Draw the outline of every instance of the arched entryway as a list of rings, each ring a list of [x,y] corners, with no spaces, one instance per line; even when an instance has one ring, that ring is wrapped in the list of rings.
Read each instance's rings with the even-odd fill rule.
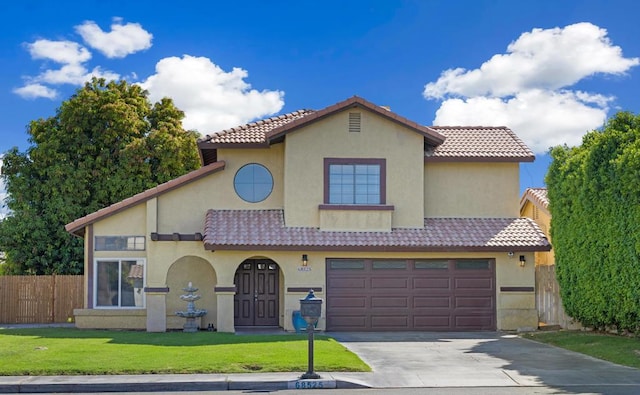
[[[198,325],[202,328],[207,328],[209,324],[217,326],[217,298],[213,288],[217,282],[217,276],[215,271],[209,262],[202,258],[194,256],[184,256],[175,261],[168,269],[166,281],[169,291],[166,296],[167,329],[182,329],[185,322],[185,319],[176,315],[175,311],[183,311],[187,309],[187,303],[179,297],[185,294],[184,288],[191,282],[194,287],[198,288],[197,294],[202,298],[195,302],[196,309],[203,309],[207,310],[207,314],[199,320]]]
[[[279,279],[280,275],[278,266],[274,261],[267,259],[248,259],[241,264],[235,272],[234,281],[236,288],[236,294],[234,298],[234,322],[236,327],[272,326],[279,327],[279,302],[280,294]]]

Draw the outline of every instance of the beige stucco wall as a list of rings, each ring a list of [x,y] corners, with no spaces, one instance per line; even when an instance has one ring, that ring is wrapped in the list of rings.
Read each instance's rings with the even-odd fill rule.
[[[94,235],[99,236],[141,236],[146,234],[146,205],[142,203],[115,214],[95,223],[94,226]]]
[[[288,226],[303,226],[320,227],[318,206],[324,203],[324,158],[386,158],[386,204],[395,206],[392,216],[392,227],[423,227],[423,156],[424,136],[368,111],[359,109],[344,111],[309,125],[302,130],[290,133],[286,136],[284,201],[285,205],[285,221]],[[361,132],[348,132],[348,112],[361,112]]]
[[[185,309],[186,304],[178,299],[187,281],[193,282],[202,298],[195,306],[209,311],[201,323],[202,328],[211,323],[222,331],[233,332],[233,292],[215,292],[215,287],[234,287],[234,272],[245,259],[270,259],[277,263],[280,269],[279,291],[280,297],[279,325],[290,332],[294,330],[291,320],[292,312],[299,309],[299,300],[306,296],[306,289],[321,287],[323,292],[317,292],[315,296],[326,299],[326,283],[325,260],[329,258],[370,258],[425,259],[444,258],[448,259],[479,258],[491,258],[496,260],[496,302],[497,328],[501,330],[514,330],[520,328],[538,326],[534,292],[502,292],[501,287],[534,287],[534,275],[533,254],[515,251],[512,258],[506,252],[496,253],[387,253],[292,251],[205,251],[200,242],[148,242],[147,261],[147,287],[168,287],[170,291],[166,295],[166,325],[169,329],[182,327],[183,320],[175,316],[175,311]],[[147,317],[145,310],[80,310],[76,312],[77,326],[81,328],[127,328],[144,329]],[[326,329],[326,304],[318,325],[319,330]],[[309,265],[304,269],[301,264],[301,254],[308,254]],[[519,266],[519,255],[525,255],[527,262],[524,268]],[[288,292],[288,288],[301,288],[305,291]]]
[[[143,309],[75,309],[74,314],[75,326],[80,329],[123,329],[144,330],[146,327],[146,311]]]
[[[317,292],[316,296],[326,300],[326,276],[325,261],[329,258],[367,258],[412,259],[450,259],[481,258],[496,259],[496,306],[497,330],[516,330],[520,328],[537,328],[537,313],[535,305],[533,253],[514,251],[512,258],[506,252],[494,253],[412,253],[322,252],[309,251],[289,252],[268,252],[252,251],[244,252],[220,251],[213,253],[213,267],[224,267],[226,274],[218,277],[218,283],[224,285],[228,281],[232,281],[236,269],[243,260],[253,258],[265,258],[273,260],[279,265],[281,271],[280,296],[281,294],[280,324],[285,330],[294,331],[291,319],[294,310],[299,310],[299,299],[306,297],[306,292],[288,292],[286,288],[303,288],[322,287],[323,292]],[[323,331],[326,327],[326,304],[323,304],[323,311],[317,327]],[[502,287],[531,287],[531,291],[523,292],[501,291]],[[307,253],[309,262],[306,270],[301,267],[301,253]],[[527,262],[523,268],[519,264],[519,255],[524,255]],[[220,280],[224,276],[229,280]]]
[[[320,229],[324,231],[390,231],[392,227],[393,210],[336,210],[322,209],[320,212]]]
[[[547,210],[537,206],[528,199],[524,204],[520,211],[520,217],[527,217],[533,219],[543,232],[549,241],[551,243],[550,230],[550,226],[551,218],[550,214]],[[555,265],[555,259],[553,250],[549,251],[540,251],[535,254],[536,265]]]
[[[535,274],[534,253],[513,251],[513,255],[504,252],[496,254],[497,312],[497,329],[502,330],[534,329],[538,327],[538,315],[535,302]],[[527,291],[512,291],[502,290],[507,287],[529,288]],[[519,266],[519,258],[523,254],[526,261],[524,267]]]
[[[493,163],[481,162],[473,163],[441,162],[437,163],[429,162],[424,165],[424,205],[426,217],[519,217],[519,163]]]
[[[218,160],[225,160],[225,169],[207,176],[164,194],[158,197],[158,233],[191,233],[203,231],[205,215],[208,209],[264,209],[283,208],[283,144],[276,144],[268,148],[232,150],[222,148],[218,152]],[[234,189],[234,178],[237,171],[243,166],[250,163],[258,163],[266,167],[272,174],[274,181],[273,191],[264,201],[256,203],[247,203],[237,196]]]

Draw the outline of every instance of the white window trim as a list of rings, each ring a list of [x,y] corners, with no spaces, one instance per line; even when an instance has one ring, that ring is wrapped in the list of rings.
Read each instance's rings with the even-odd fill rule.
[[[120,310],[135,310],[146,309],[146,296],[143,289],[146,287],[147,275],[147,265],[146,258],[132,257],[100,257],[98,258],[94,258],[93,267],[93,309],[100,309],[111,310],[115,309]],[[119,270],[121,270],[122,261],[137,261],[138,263],[143,265],[143,277],[142,306],[98,306],[98,270],[97,266],[100,261],[119,261]],[[119,289],[121,289],[121,274],[118,278],[119,282]]]

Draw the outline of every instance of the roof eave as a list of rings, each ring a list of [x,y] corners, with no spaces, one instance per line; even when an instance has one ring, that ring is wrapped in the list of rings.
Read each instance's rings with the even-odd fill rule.
[[[218,143],[204,142],[198,143],[198,148],[201,150],[213,149],[226,148],[268,148],[270,144],[265,141],[263,142],[238,142]]]
[[[214,244],[205,242],[204,247],[206,251],[227,250],[247,251],[250,250],[261,250],[298,251],[302,250],[309,251],[336,251],[349,252],[353,251],[360,252],[453,252],[527,252],[550,251],[552,245],[529,245],[497,246],[382,246],[378,245],[374,246],[328,246],[306,245],[240,245]]]
[[[426,156],[425,154],[424,160],[425,164],[427,162],[512,162],[510,163],[535,162],[535,156],[497,156],[493,157],[483,156]]]

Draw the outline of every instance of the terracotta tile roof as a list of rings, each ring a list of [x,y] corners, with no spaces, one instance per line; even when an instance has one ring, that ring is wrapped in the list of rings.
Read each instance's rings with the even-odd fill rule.
[[[212,135],[208,135],[198,141],[200,148],[215,147],[220,145],[233,144],[244,145],[267,144],[292,130],[349,108],[359,107],[368,109],[395,122],[399,123],[422,134],[434,144],[443,142],[444,137],[430,127],[420,125],[391,111],[367,101],[357,95],[318,111],[305,109],[221,131]]]
[[[348,99],[317,111],[305,109],[228,129],[206,136],[197,142],[205,164],[215,159],[208,151],[223,146],[249,147],[264,146],[281,140],[286,133],[341,111],[355,107],[367,109],[422,134],[428,147],[425,152],[425,161],[458,161],[462,160],[487,161],[515,161],[520,162],[533,161],[535,157],[531,150],[507,127],[463,126],[424,126],[357,96]]]
[[[522,209],[527,201],[531,201],[532,203],[548,212],[548,208],[549,202],[546,188],[527,188],[523,194],[520,202],[520,206]]]
[[[545,251],[550,249],[550,245],[542,232],[532,219],[524,218],[425,218],[424,228],[413,229],[395,228],[388,232],[358,232],[322,231],[318,228],[304,227],[284,227],[284,210],[209,210],[206,215],[204,240],[205,248],[209,250],[252,249],[297,249],[346,251],[355,250],[380,251]]]
[[[532,151],[507,127],[464,126],[435,126],[431,128],[447,137],[444,143],[435,147],[431,147],[425,151],[425,161],[489,160],[502,161],[506,160],[522,162],[533,161],[535,157]]]
[[[208,135],[198,141],[199,143],[222,144],[262,143],[266,143],[266,133],[284,125],[286,125],[295,120],[299,119],[315,112],[314,110],[303,109],[282,115],[266,119],[240,126],[224,130],[211,135]]]
[[[81,236],[84,234],[84,228],[88,225],[109,216],[140,203],[144,202],[164,193],[196,180],[207,175],[224,169],[225,165],[225,161],[220,161],[200,168],[184,175],[137,194],[131,197],[116,203],[80,218],[64,226],[66,231]]]
[[[362,108],[370,110],[378,115],[400,124],[424,136],[426,140],[433,144],[441,144],[444,140],[444,136],[431,128],[417,123],[399,115],[391,111],[385,107],[379,106],[360,97],[356,96],[350,98],[342,101],[318,111],[315,111],[303,117],[273,130],[267,133],[267,139],[276,139],[290,131],[316,121],[323,118],[345,110],[351,108]]]

